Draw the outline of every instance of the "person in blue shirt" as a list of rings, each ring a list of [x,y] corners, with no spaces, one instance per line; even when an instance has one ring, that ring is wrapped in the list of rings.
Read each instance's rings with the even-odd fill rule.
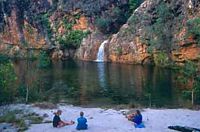
[[[136,125],[138,125],[142,123],[142,116],[139,110],[136,110],[136,113],[132,120]]]
[[[80,116],[77,120],[78,123],[76,129],[79,130],[86,130],[88,127],[87,123],[87,119],[84,117],[84,113],[82,112],[80,112]]]
[[[145,127],[143,123],[142,122],[142,116],[139,110],[136,110],[136,113],[134,113],[130,115],[127,116],[128,120],[133,121],[136,128],[144,128]]]

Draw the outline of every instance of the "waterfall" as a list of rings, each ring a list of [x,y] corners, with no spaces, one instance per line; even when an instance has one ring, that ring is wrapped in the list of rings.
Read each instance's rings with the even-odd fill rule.
[[[101,44],[98,51],[97,58],[95,61],[98,62],[103,62],[104,60],[104,47],[107,42],[108,44],[108,40],[104,40],[106,41],[102,41],[104,42],[102,43]]]

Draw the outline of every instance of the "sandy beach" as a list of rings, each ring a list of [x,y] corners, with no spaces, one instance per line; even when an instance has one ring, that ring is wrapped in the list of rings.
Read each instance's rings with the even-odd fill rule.
[[[77,107],[70,105],[62,105],[57,108],[63,111],[62,116],[61,114],[61,119],[68,121],[72,120],[76,122],[76,120],[79,116],[80,111],[83,111],[88,121],[89,129],[84,131],[91,132],[173,132],[173,130],[168,129],[168,126],[173,125],[187,126],[190,127],[200,128],[200,111],[191,110],[187,109],[145,109],[142,110],[143,120],[143,121],[145,125],[145,128],[135,128],[132,122],[131,122],[126,119],[124,114],[128,112],[129,110],[128,109],[122,110],[105,109],[97,108],[87,108]],[[52,123],[46,123],[42,124],[37,124],[31,125],[31,127],[26,131],[29,132],[77,132],[76,127],[77,122],[74,125],[66,126],[62,128],[53,128]],[[45,114],[49,116],[44,119],[47,120],[52,120],[53,116],[54,116],[53,111],[54,113],[57,109],[42,109],[28,105],[24,105],[22,106],[16,106],[19,108],[28,109],[41,115],[41,116]]]

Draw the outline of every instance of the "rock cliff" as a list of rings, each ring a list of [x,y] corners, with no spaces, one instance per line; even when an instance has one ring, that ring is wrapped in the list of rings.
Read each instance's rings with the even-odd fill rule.
[[[105,47],[105,60],[112,62],[129,63],[138,64],[153,63],[160,65],[181,64],[188,60],[190,60],[199,63],[200,57],[200,4],[199,0],[145,0],[132,14],[130,11],[130,0],[9,0],[11,1],[1,0],[0,3],[0,51],[14,56],[25,56],[26,49],[47,49],[51,51],[52,58],[66,58],[71,57],[82,60],[95,60],[99,46],[104,40],[108,39],[109,41]]]
[[[2,0],[0,3],[0,42],[1,44],[0,48],[1,52],[3,52],[14,55],[19,53],[22,57],[25,53],[24,49],[28,48],[35,49],[55,49],[52,55],[54,59],[59,54],[66,56],[70,55],[69,51],[76,50],[79,46],[81,41],[89,34],[93,34],[97,31],[97,27],[96,22],[102,20],[109,20],[109,25],[106,26],[106,30],[102,30],[107,34],[110,34],[118,31],[121,25],[124,24],[130,15],[128,4],[128,0],[62,0],[9,0],[11,1]],[[123,13],[123,18],[118,16]],[[101,36],[99,35],[93,35],[96,36]]]
[[[153,62],[159,65],[167,65],[171,63],[181,64],[188,60],[199,62],[200,50],[199,36],[200,34],[200,2],[197,0],[146,0],[140,7],[135,10],[133,14],[129,19],[126,24],[123,25],[118,33],[112,36],[108,47],[109,49],[107,53],[108,55],[108,60],[112,62],[131,63],[140,63],[140,64]]]

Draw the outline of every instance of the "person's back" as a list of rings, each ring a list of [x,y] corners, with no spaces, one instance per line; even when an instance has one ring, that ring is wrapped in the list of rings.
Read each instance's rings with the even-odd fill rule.
[[[133,120],[135,128],[145,128],[145,127],[142,121],[142,116],[139,110],[136,110],[136,114],[133,119],[132,122]]]
[[[84,130],[88,128],[88,124],[87,126],[86,122],[87,124],[87,120],[84,116],[83,118],[84,113],[82,112],[80,112],[80,116],[77,120],[78,123],[76,129],[79,130]]]
[[[138,114],[134,117],[133,122],[136,123],[138,125],[142,123],[142,115],[140,114]]]

